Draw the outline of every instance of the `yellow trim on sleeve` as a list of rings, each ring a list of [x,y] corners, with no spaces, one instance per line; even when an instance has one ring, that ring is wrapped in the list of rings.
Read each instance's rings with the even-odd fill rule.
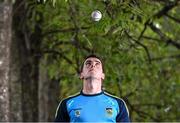
[[[124,104],[128,113],[128,117],[129,115],[129,111],[125,102],[123,99],[116,96],[110,94],[106,92],[103,92],[106,94],[112,97],[117,98],[123,101]]]

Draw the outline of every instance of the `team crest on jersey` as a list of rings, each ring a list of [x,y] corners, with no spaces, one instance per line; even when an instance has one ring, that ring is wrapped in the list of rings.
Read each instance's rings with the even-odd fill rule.
[[[80,116],[80,110],[75,110],[75,116],[78,117]]]
[[[113,109],[111,108],[106,108],[106,113],[108,117],[111,117],[113,114]]]

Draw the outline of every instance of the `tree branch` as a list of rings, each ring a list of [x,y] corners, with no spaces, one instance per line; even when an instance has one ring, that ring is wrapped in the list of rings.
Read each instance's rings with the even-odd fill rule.
[[[150,19],[149,19],[145,22],[144,27],[144,28],[140,34],[137,40],[138,40],[139,42],[142,37],[147,28],[148,22],[149,24]]]
[[[60,52],[55,50],[45,50],[40,53],[46,53],[58,55],[64,59],[70,64],[72,65],[73,63],[71,60],[64,55],[62,55],[64,54]]]
[[[142,104],[133,104],[131,105],[136,107],[139,106],[143,107],[141,106],[149,106],[147,107],[151,106],[159,108],[163,107],[163,105],[155,103],[144,103]]]
[[[157,61],[167,59],[180,59],[180,54],[176,55],[168,56],[164,57],[152,58],[150,59],[153,61]]]
[[[159,18],[166,14],[166,13],[172,9],[176,6],[178,5],[178,0],[174,1],[176,2],[170,2],[166,5],[168,6],[165,6],[158,12],[153,16]]]
[[[60,41],[55,41],[57,42],[53,43],[52,48],[55,48],[56,46],[63,45],[71,45],[73,44],[69,41],[65,41],[59,40]]]
[[[45,50],[40,53],[44,54],[47,53],[51,54],[58,55],[63,58],[63,59],[67,61],[68,64],[72,65],[73,68],[77,71],[78,68],[74,66],[72,61],[67,57],[64,55],[62,55],[64,54],[60,52],[55,50]]]
[[[129,38],[142,47],[143,47],[147,55],[149,63],[151,63],[151,59],[148,48],[143,44],[138,41],[131,36],[125,31],[125,33]]]
[[[144,118],[149,117],[155,121],[161,121],[159,119],[154,117],[151,115],[149,114],[151,113],[148,113],[139,109],[140,108],[136,106],[132,104],[131,104],[127,98],[123,98],[124,101],[129,105],[131,110],[133,110],[130,112],[135,111],[139,116]]]
[[[169,4],[168,5],[163,7],[160,11],[153,15],[153,17],[155,17],[159,18],[164,15],[166,15],[168,11],[172,9],[174,7],[178,5],[178,1],[174,1],[176,2],[169,2]],[[145,22],[144,27],[144,28],[140,34],[137,40],[137,41],[141,41],[140,40],[142,37],[146,29],[148,24],[149,24],[150,20],[150,18]]]
[[[147,36],[143,36],[141,37],[147,39],[151,40],[158,41],[158,42],[162,40],[155,38]]]
[[[135,94],[138,90],[138,88],[135,89],[135,90],[125,95],[124,97],[128,98],[129,97]]]
[[[161,40],[163,40],[166,44],[170,44],[174,46],[178,49],[180,49],[180,44],[179,43],[174,41],[168,37],[163,33],[162,33],[160,29],[158,29],[155,25],[154,27],[153,23],[150,23],[149,25],[152,30],[158,34],[161,38]]]
[[[174,18],[176,17],[170,16],[170,15],[166,13],[165,16],[166,16],[174,21],[178,23],[180,23],[180,19]]]
[[[79,31],[77,32],[81,31],[76,29],[78,28],[65,28],[67,29],[62,29],[52,30],[48,31],[43,34],[42,35],[42,36],[46,36],[54,33],[63,33],[70,32],[74,32]],[[85,30],[91,28],[89,27],[81,27],[81,30]]]
[[[69,7],[70,17],[74,25],[75,29],[78,30],[79,26],[79,24],[78,24],[76,16],[78,11],[77,12],[76,6],[74,2],[75,1],[68,1]],[[77,32],[79,31],[75,31]]]
[[[18,13],[19,8],[20,8],[24,5],[26,1],[24,0],[22,0],[19,4],[19,1],[14,3],[16,4],[12,7],[14,7],[13,15],[12,15],[13,17],[16,13],[17,11]]]

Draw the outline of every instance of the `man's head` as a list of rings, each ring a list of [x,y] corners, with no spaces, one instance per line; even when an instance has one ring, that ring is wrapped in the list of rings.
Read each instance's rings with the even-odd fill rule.
[[[84,62],[82,66],[81,67],[80,79],[84,79],[93,78],[101,80],[103,80],[105,76],[102,62],[100,58],[98,56],[94,55],[90,55],[86,57]]]

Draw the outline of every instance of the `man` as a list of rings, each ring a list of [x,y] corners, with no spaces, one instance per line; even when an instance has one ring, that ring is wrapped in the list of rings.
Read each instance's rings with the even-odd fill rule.
[[[115,97],[107,93],[102,90],[102,83],[105,77],[105,76],[102,63],[100,59],[100,58],[95,55],[89,55],[85,60],[81,69],[80,78],[83,82],[83,88],[80,93],[74,96],[64,99],[59,105],[56,112],[56,116],[55,121],[58,122],[130,122],[129,117],[129,113],[127,107],[125,103],[122,99]]]

